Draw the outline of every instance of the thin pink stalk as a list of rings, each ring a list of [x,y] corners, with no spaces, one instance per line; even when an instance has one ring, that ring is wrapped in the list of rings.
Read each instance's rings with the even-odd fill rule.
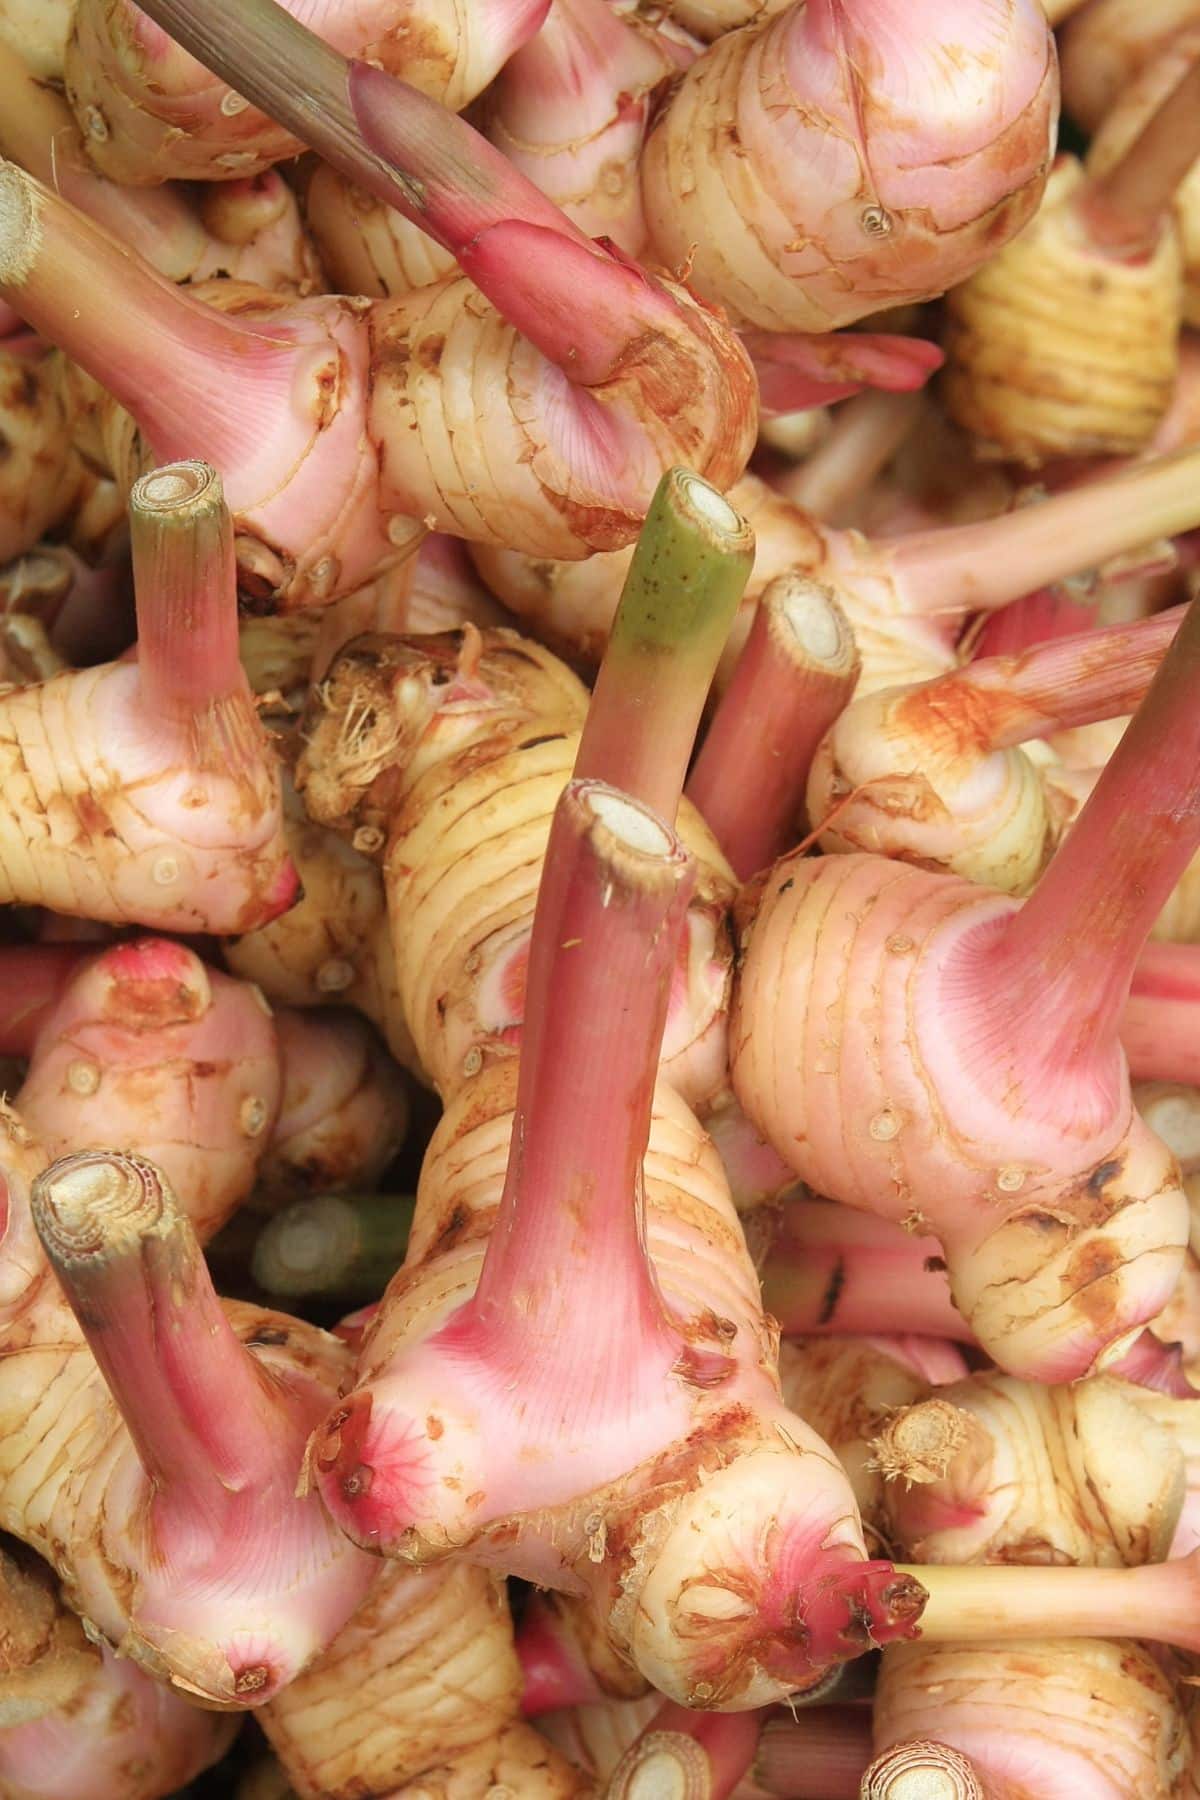
[[[475,1294],[432,1338],[389,1368],[386,1381],[413,1420],[441,1420],[437,1437],[427,1436],[419,1461],[404,1453],[393,1408],[382,1438],[372,1427],[372,1390],[361,1390],[336,1411],[316,1441],[315,1463],[325,1504],[359,1542],[391,1543],[432,1506],[477,1523],[526,1508],[539,1508],[615,1478],[661,1442],[680,1406],[668,1388],[683,1342],[664,1310],[642,1240],[641,1166],[675,953],[693,877],[692,862],[653,815],[598,783],[574,781],[559,802],[544,865],[532,935],[513,1145],[504,1193]],[[618,1323],[621,1356],[595,1357],[598,1306],[607,1332]],[[462,1498],[442,1494],[433,1470],[470,1471]],[[523,1459],[523,1451],[555,1443],[553,1466]]]
[[[761,407],[766,414],[786,414],[845,400],[866,388],[904,395],[919,391],[946,360],[940,346],[923,339],[884,334],[837,332],[793,336],[778,332],[744,331],[740,334],[758,374]]]
[[[232,1708],[262,1704],[321,1650],[356,1608],[375,1576],[371,1563],[340,1538],[315,1499],[296,1490],[305,1441],[334,1389],[340,1360],[320,1334],[280,1315],[222,1307],[187,1219],[155,1166],[140,1158],[102,1151],[61,1157],[33,1181],[27,1211],[112,1401],[93,1375],[96,1410],[112,1407],[103,1438],[67,1424],[68,1443],[89,1471],[85,1481],[53,1483],[35,1519],[11,1483],[5,1490],[19,1530],[51,1535],[52,1555],[107,1636],[128,1646],[192,1694]],[[66,1355],[87,1357],[68,1341]]]
[[[765,1793],[793,1800],[859,1800],[861,1779],[872,1757],[870,1709],[852,1704],[805,1708],[788,1717],[769,1719],[763,1730],[754,1767],[754,1777]]]
[[[986,750],[1000,750],[1071,727],[1122,715],[1139,705],[1187,611],[1180,605],[1146,619],[1050,640],[1016,653],[979,658],[931,682],[913,688],[899,715],[922,719],[935,744],[951,737]]]
[[[162,1183],[152,1166],[132,1157],[86,1152],[60,1159],[34,1184],[33,1211],[38,1232],[105,1380],[117,1401],[143,1467],[158,1489],[155,1510],[161,1528],[168,1514],[184,1535],[216,1528],[231,1494],[275,1486],[280,1478],[277,1403],[273,1388],[231,1328],[208,1277],[193,1233],[182,1215],[162,1202]]]
[[[771,1249],[763,1274],[763,1306],[787,1335],[884,1333],[915,1334],[972,1343],[973,1332],[951,1301],[945,1265],[937,1239],[909,1233],[890,1221],[824,1200],[804,1198],[786,1201],[781,1229]]]
[[[789,500],[829,524],[842,525],[846,509],[869,488],[916,425],[923,407],[919,392],[871,389],[837,407],[830,433],[807,457],[775,478],[773,483]]]
[[[704,704],[753,560],[753,536],[744,519],[715,489],[687,470],[674,469],[661,481],[634,552],[582,734],[574,770],[576,778],[602,781],[618,787],[673,822]]]
[[[908,534],[887,546],[886,555],[902,596],[903,610],[912,617],[990,610],[1078,571],[1084,544],[1091,567],[1159,537],[1171,537],[1200,523],[1200,449],[1194,448],[1130,466],[1107,479],[1024,505],[1010,513],[966,525]]]
[[[1142,702],[1084,808],[1031,895],[994,938],[985,956],[987,974],[1013,1022],[1036,1015],[1043,1020],[1036,1055],[1043,1067],[1082,1067],[1114,1041],[1138,957],[1165,901],[1200,844],[1200,603],[1192,602]]]
[[[1133,1079],[1141,1081],[1171,1081],[1200,1087],[1200,944],[1147,943],[1139,955],[1120,1024],[1120,1034]]]
[[[0,1056],[28,1057],[42,1027],[89,951],[88,945],[54,943],[0,947],[0,994],[2,998],[0,1017]]]
[[[1200,1653],[1200,1552],[1199,1548],[1183,1558],[1131,1568],[896,1565],[919,1583],[929,1597],[916,1636],[929,1643],[1010,1642],[1049,1636],[1057,1638],[1128,1637],[1133,1620],[1140,1634],[1153,1642]]]
[[[269,0],[207,0],[202,9],[189,0],[152,0],[144,9],[196,56],[357,183],[450,249],[499,311],[570,377],[586,383],[605,379],[630,341],[630,317],[677,326],[677,304],[637,268],[591,242],[478,132],[415,89],[364,63],[345,59]],[[579,306],[580,289],[589,295],[586,309]]]
[[[686,790],[742,881],[769,864],[799,837],[810,765],[818,744],[850,699],[861,666],[852,630],[829,589],[797,572],[777,577],[761,596],[748,639],[696,759]]]
[[[970,633],[972,659],[996,655],[1011,655],[1056,638],[1072,636],[1095,627],[1099,621],[1097,603],[1078,600],[1060,585],[1037,589],[981,619],[979,629]]]
[[[726,1714],[694,1711],[669,1702],[653,1719],[613,1772],[605,1792],[605,1800],[644,1800],[661,1792],[675,1800],[728,1800],[751,1766],[759,1738],[761,1716],[753,1712]]]
[[[130,255],[113,237],[53,193],[7,164],[0,164],[0,288],[32,326],[78,361],[133,414],[162,460],[185,455],[202,456],[227,472],[230,461],[249,460],[260,447],[265,420],[273,404],[282,410],[290,406],[298,353],[291,331],[263,322],[249,323],[218,313]],[[252,384],[255,404],[245,405],[248,384]]]
[[[1152,114],[1127,150],[1103,175],[1091,178],[1075,201],[1076,210],[1095,246],[1114,256],[1127,260],[1152,252],[1165,225],[1178,187],[1200,157],[1200,58],[1189,67]]]
[[[139,684],[146,709],[173,720],[194,716],[237,696],[248,700],[247,680],[240,660],[233,523],[215,470],[203,462],[178,462],[145,475],[133,486],[129,511],[137,619]]]

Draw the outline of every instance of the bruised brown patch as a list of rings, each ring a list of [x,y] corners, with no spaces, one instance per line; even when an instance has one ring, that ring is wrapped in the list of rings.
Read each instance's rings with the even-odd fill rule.
[[[1066,1269],[1066,1282],[1076,1308],[1091,1322],[1099,1326],[1112,1319],[1115,1278],[1124,1266],[1124,1255],[1119,1246],[1102,1237],[1088,1239],[1072,1256]]]

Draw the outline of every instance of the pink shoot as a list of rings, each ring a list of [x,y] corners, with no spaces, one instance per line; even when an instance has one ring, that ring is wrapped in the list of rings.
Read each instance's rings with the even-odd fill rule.
[[[1200,842],[1195,773],[1200,765],[1200,611],[1194,603],[1086,807],[1023,908],[964,883],[865,855],[778,866],[769,879],[747,954],[731,1031],[735,1092],[754,1120],[817,1190],[939,1232],[955,1300],[986,1349],[1009,1371],[1048,1380],[1071,1379],[1113,1354],[1165,1305],[1178,1278],[1188,1222],[1175,1164],[1133,1112],[1117,1031],[1139,951],[1165,900]],[[859,982],[872,1003],[848,1004]],[[792,1074],[772,1073],[780,1053]]]
[[[913,532],[888,545],[886,553],[903,596],[903,610],[910,615],[960,616],[968,611],[986,611],[1080,570],[1080,547],[1085,545],[1092,568],[1133,548],[1191,529],[1200,519],[1200,449],[1194,448],[1130,466],[1107,478],[1020,507],[997,518],[926,532]]]
[[[1183,607],[1147,619],[1037,644],[1017,654],[979,659],[926,682],[864,695],[840,714],[815,756],[808,792],[809,811],[825,849],[877,851],[930,868],[943,868],[1012,894],[1027,891],[1065,825],[1047,776],[1017,746],[1066,729],[1124,715],[1139,703],[1182,618]]]
[[[843,525],[856,500],[870,488],[921,419],[923,403],[919,392],[869,389],[835,409],[829,432],[806,457],[774,478],[774,485],[793,503],[833,526]]]
[[[138,1633],[195,1694],[234,1706],[259,1705],[304,1666],[352,1612],[373,1576],[369,1564],[337,1543],[315,1500],[295,1496],[303,1441],[329,1395],[314,1366],[266,1367],[234,1328],[217,1298],[191,1227],[156,1169],[136,1157],[92,1151],[60,1159],[35,1180],[31,1204],[36,1229],[134,1444],[142,1480],[127,1487],[125,1532],[151,1560],[135,1589]],[[262,1342],[288,1342],[286,1321]]]
[[[818,744],[848,702],[858,678],[860,665],[852,630],[829,588],[798,574],[778,576],[765,590],[756,609],[750,634],[702,744],[686,792],[707,821],[740,880],[771,864],[799,836],[808,774]]]
[[[55,193],[11,164],[0,164],[0,292],[12,299],[32,325],[62,348],[130,412],[146,444],[130,446],[135,459],[149,451],[154,461],[200,456],[219,470],[237,527],[237,551],[244,582],[293,606],[325,601],[378,573],[420,531],[416,523],[397,523],[389,540],[380,511],[378,458],[365,433],[367,337],[356,305],[331,298],[292,303],[285,310],[273,295],[237,317],[182,291]]]
[[[1056,638],[1073,636],[1096,627],[1098,622],[1098,604],[1077,598],[1060,584],[1040,588],[981,618],[978,630],[970,633],[972,659],[1013,654]]]
[[[677,61],[657,33],[643,29],[638,14],[621,16],[606,0],[554,0],[543,28],[511,57],[483,100],[480,121],[488,139],[589,237],[609,239],[630,256],[640,254],[646,236],[640,194],[639,161],[656,93],[676,71]]]
[[[315,1443],[315,1466],[326,1505],[356,1541],[387,1550],[408,1535],[462,1533],[512,1513],[549,1507],[615,1479],[682,1431],[687,1409],[673,1379],[684,1341],[665,1313],[640,1240],[640,1172],[675,945],[691,885],[692,864],[662,824],[643,808],[594,782],[569,785],[556,812],[534,923],[512,1155],[505,1194],[474,1297],[437,1332],[338,1408]],[[621,1319],[622,1357],[596,1361],[594,1307],[602,1301],[606,1317]],[[548,1437],[556,1446],[552,1469],[529,1457]],[[612,1072],[600,1090],[590,1076],[598,1067]]]
[[[1176,82],[1123,155],[1101,175],[1094,176],[1075,199],[1076,210],[1096,246],[1113,256],[1132,259],[1151,252],[1167,221],[1176,190],[1200,156],[1200,56]]]
[[[1037,992],[1037,1008],[1045,1011],[1048,1028],[1030,1068],[1081,1069],[1109,1060],[1137,961],[1162,906],[1200,843],[1200,603],[1192,602],[1142,702],[1084,808],[1029,899],[992,943],[988,977],[1005,988],[1005,1009],[1014,1021]],[[1090,980],[1080,987],[1078,957],[1089,967]]]
[[[790,335],[776,332],[744,331],[740,334],[758,375],[761,409],[766,414],[788,414],[842,401],[866,388],[895,393],[909,393],[920,390],[945,360],[941,347],[922,338],[860,332]]]
[[[1200,1649],[1200,1552],[1198,1548],[1183,1558],[1131,1568],[1004,1566],[959,1567],[930,1565],[903,1566],[929,1596],[917,1636],[929,1644],[990,1642],[1004,1643],[1041,1638],[1119,1638],[1127,1636],[1134,1621],[1139,1632],[1154,1642],[1197,1653]]]
[[[662,478],[634,553],[587,716],[575,764],[576,779],[603,781],[628,793],[673,822],[703,707],[753,560],[753,536],[745,521],[715,489],[688,471],[674,468]]]
[[[413,89],[363,62],[348,62],[269,0],[207,0],[202,10],[186,0],[153,0],[147,10],[202,60],[298,133],[338,169],[442,243],[503,315],[576,385],[602,385],[622,371],[632,344],[677,338],[684,361],[711,346],[749,399],[745,356],[715,322],[614,250],[592,242],[474,129]],[[677,356],[659,351],[644,379],[656,386],[697,378],[673,373]],[[589,294],[586,310],[577,304],[581,288]]]

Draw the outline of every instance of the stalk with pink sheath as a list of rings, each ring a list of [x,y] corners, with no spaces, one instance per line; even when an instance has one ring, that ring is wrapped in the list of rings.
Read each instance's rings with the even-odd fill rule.
[[[736,322],[776,331],[822,332],[892,305],[936,295],[962,279],[1023,226],[1037,207],[1050,158],[1058,95],[1054,43],[1038,0],[982,0],[950,12],[936,0],[896,7],[891,0],[810,0],[720,38],[689,70],[654,123],[642,163],[643,195],[651,245],[664,264],[681,267],[695,246],[692,278],[699,293],[725,307]]]
[[[155,190],[123,187],[96,172],[86,161],[80,131],[61,94],[38,78],[23,59],[0,40],[0,152],[103,225],[173,281],[198,281],[219,275],[253,281],[276,291],[313,292],[324,286],[319,263],[302,227],[296,198],[278,173],[272,171],[201,192],[166,185]]]
[[[427,200],[411,213],[454,251],[464,270],[402,299],[372,304],[330,298],[290,302],[221,285],[209,291],[209,304],[166,283],[63,201],[9,165],[0,166],[0,291],[90,372],[131,415],[110,405],[101,418],[103,453],[123,480],[147,462],[198,451],[220,468],[237,522],[243,587],[292,607],[325,602],[355,589],[414,548],[424,524],[475,539],[516,544],[534,554],[575,557],[628,542],[636,533],[663,468],[682,460],[726,487],[741,472],[753,443],[753,369],[735,337],[680,286],[652,279],[584,238],[468,126],[377,71],[347,66],[370,141],[397,139]],[[460,380],[507,396],[481,436],[475,406],[459,411]],[[390,193],[399,183],[372,152],[360,147],[358,157]],[[334,104],[348,77],[341,64],[331,78]],[[472,282],[493,297],[498,313],[474,298]],[[582,282],[592,298],[586,314],[575,303]]]
[[[1088,144],[1087,163],[1089,171],[1101,177],[1123,159],[1147,121],[1151,119],[1194,60],[1200,45],[1200,12],[1196,13],[1190,27],[1180,32],[1125,86]],[[1175,187],[1173,198],[1173,220],[1183,262],[1183,314],[1187,325],[1200,326],[1200,158],[1194,159]]]
[[[1125,715],[1139,703],[1186,609],[1179,607],[1136,623],[1054,640],[1015,655],[987,657],[914,687],[884,690],[859,698],[836,719],[814,756],[807,792],[808,810],[827,852],[869,851],[958,875],[1015,895],[1029,890],[1066,823],[1039,766],[1020,746],[1076,726]]]
[[[314,1438],[310,1463],[327,1505],[358,1541],[413,1562],[461,1554],[588,1599],[610,1641],[665,1695],[687,1705],[739,1711],[786,1692],[868,1643],[906,1629],[907,1597],[881,1565],[866,1563],[843,1476],[803,1425],[780,1407],[754,1281],[711,1155],[682,1104],[653,1087],[670,970],[691,871],[674,838],[654,815],[606,787],[573,782],[560,802],[538,901],[514,1120],[511,1064],[486,1071],[452,1102],[427,1156],[409,1254],[359,1359],[359,1383]],[[622,1320],[620,1359],[597,1356],[596,1309]],[[650,1128],[649,1212],[643,1229],[641,1165]],[[460,1241],[444,1224],[469,1208],[478,1215]],[[498,1162],[511,1137],[507,1180],[496,1214]],[[587,1077],[598,1065],[615,1072],[600,1090]],[[685,1221],[705,1217],[695,1240]],[[482,1184],[479,1157],[494,1173]]]
[[[310,813],[383,858],[395,978],[416,1053],[406,1059],[447,1096],[486,1059],[513,1055],[525,1011],[525,969],[537,882],[554,805],[572,771],[612,781],[673,818],[706,694],[750,561],[750,535],[738,514],[715,490],[686,471],[672,470],[661,482],[633,560],[606,660],[582,731],[586,690],[547,650],[510,632],[466,632],[441,639],[359,639],[339,655],[308,707],[296,779]],[[701,863],[673,984],[663,1071],[690,1103],[705,1104],[725,1086],[724,1020],[729,978],[727,911],[735,880],[698,813],[680,806],[680,832]]]
[[[784,1335],[892,1333],[917,1333],[964,1342],[974,1341],[972,1331],[953,1303],[938,1240],[904,1230],[893,1221],[804,1194],[785,1198],[780,1227],[772,1241],[763,1270],[763,1302],[768,1313],[778,1320]]]
[[[852,624],[861,659],[860,694],[930,679],[958,666],[956,642],[968,614],[998,610],[1033,590],[1200,523],[1200,451],[1193,448],[1134,466],[1095,482],[973,523],[925,529],[873,540],[854,530],[838,531],[815,520],[752,475],[730,489],[730,497],[755,530],[757,553],[743,608],[731,633],[718,679],[725,685],[748,634],[755,604],[770,580],[784,572],[798,572],[828,585]],[[515,553],[473,550],[477,566],[494,593],[518,616],[535,622],[538,630],[598,656],[615,610],[629,553],[546,567]]]
[[[274,917],[293,900],[297,883],[283,838],[277,758],[256,718],[238,653],[232,525],[215,471],[201,463],[181,463],[156,471],[135,484],[130,511],[139,633],[137,658],[72,672],[0,696],[0,763],[6,799],[0,821],[0,897],[73,915],[168,930],[237,931]],[[179,656],[179,636],[186,635],[190,654]]]
[[[1150,943],[1144,947],[1136,967],[1121,1022],[1121,1036],[1134,1080],[1177,1082],[1200,1087],[1200,945]]]
[[[150,10],[207,60],[304,132],[305,141],[369,192],[393,206],[447,248],[522,341],[503,331],[487,311],[461,305],[466,289],[451,280],[374,312],[376,351],[385,365],[375,382],[372,415],[412,414],[387,434],[384,489],[404,488],[414,515],[471,539],[509,543],[528,535],[541,511],[543,542],[553,524],[568,557],[630,541],[663,468],[681,461],[725,488],[740,473],[751,447],[755,408],[752,372],[746,354],[721,321],[680,285],[650,276],[601,244],[593,243],[469,127],[409,87],[362,62],[347,62],[269,0],[212,0],[202,10],[183,0],[155,0]],[[486,459],[476,449],[477,420],[429,414],[459,356],[474,364],[486,345],[490,387],[509,392],[509,408],[488,434]],[[388,351],[401,342],[416,346],[418,368],[405,375]],[[567,463],[580,466],[579,480],[562,485]],[[429,493],[429,456],[434,457],[435,492]],[[493,497],[498,478],[508,483],[498,504]],[[443,440],[448,427],[458,462]]]
[[[153,185],[169,178],[223,180],[251,175],[299,152],[303,142],[247,102],[246,95],[214,77],[161,28],[172,21],[129,0],[80,0],[64,58],[66,88],[94,164],[119,182]],[[335,49],[397,73],[456,112],[487,86],[516,48],[539,29],[548,0],[507,0],[492,6],[461,0],[448,10],[421,0],[323,0],[314,5],[291,0],[288,7]]]
[[[830,591],[820,584],[795,574],[778,576],[764,589],[744,648],[703,741],[688,782],[687,794],[707,821],[740,880],[773,862],[800,834],[805,792],[814,753],[854,692],[860,665],[851,627]]]
[[[1104,1360],[1166,1304],[1181,1271],[1188,1213],[1175,1162],[1134,1111],[1117,1030],[1136,960],[1163,901],[1200,842],[1196,792],[1200,744],[1195,672],[1200,661],[1200,609],[1193,605],[1083,813],[1023,907],[959,880],[860,854],[779,864],[768,881],[749,935],[731,1026],[732,1081],[747,1114],[804,1179],[836,1199],[937,1231],[946,1255],[954,1299],[983,1346],[1004,1369],[1044,1380],[1072,1379]]]
[[[319,1652],[360,1602],[374,1574],[371,1563],[347,1546],[315,1501],[294,1495],[305,1437],[335,1391],[345,1363],[336,1340],[281,1315],[218,1302],[193,1233],[152,1164],[96,1151],[68,1157],[35,1174],[42,1159],[15,1115],[5,1112],[2,1157],[7,1190],[0,1523],[52,1561],[72,1603],[110,1645],[183,1693],[229,1709],[261,1704]],[[35,1225],[51,1261],[40,1254]]]

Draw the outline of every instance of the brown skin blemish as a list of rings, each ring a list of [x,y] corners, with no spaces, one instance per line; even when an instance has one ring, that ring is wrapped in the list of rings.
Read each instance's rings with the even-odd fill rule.
[[[421,366],[431,371],[437,370],[443,357],[446,341],[444,333],[434,333],[425,337],[416,345],[415,358]]]
[[[1065,1279],[1076,1309],[1093,1324],[1101,1327],[1111,1318],[1119,1287],[1119,1274],[1124,1265],[1123,1253],[1118,1246],[1103,1238],[1091,1238],[1076,1251],[1068,1264]]]
[[[426,1421],[426,1429],[427,1435],[431,1440],[436,1441],[441,1438],[444,1433],[444,1426],[441,1420],[433,1415],[428,1415]]]
[[[839,1300],[845,1284],[846,1275],[845,1258],[839,1257],[834,1265],[822,1297],[817,1323],[822,1326],[828,1324],[834,1317]]]
[[[1087,1192],[1098,1198],[1105,1187],[1119,1175],[1122,1167],[1122,1159],[1116,1158],[1101,1163],[1092,1173],[1087,1182]]]
[[[92,839],[115,836],[109,815],[90,792],[84,792],[77,797],[74,802],[75,813],[84,834]]]

